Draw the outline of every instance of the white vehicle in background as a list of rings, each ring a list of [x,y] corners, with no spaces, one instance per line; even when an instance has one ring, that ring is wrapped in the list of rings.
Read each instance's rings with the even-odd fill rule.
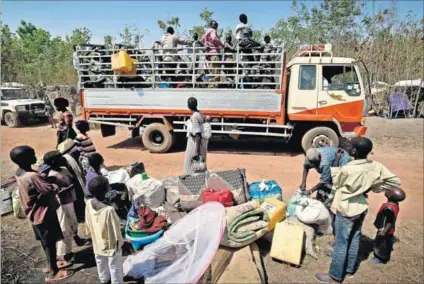
[[[46,119],[45,110],[45,105],[44,101],[36,99],[31,99],[24,91],[21,84],[13,83],[8,83],[1,86],[1,106],[0,110],[1,116],[1,120],[5,122],[8,127],[17,127],[21,126],[21,124],[30,119]]]

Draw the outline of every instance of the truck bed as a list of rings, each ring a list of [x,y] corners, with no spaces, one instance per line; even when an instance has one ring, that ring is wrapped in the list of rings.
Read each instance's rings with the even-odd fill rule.
[[[157,89],[111,89],[104,88],[100,89],[84,89],[84,107],[92,111],[99,109],[107,111],[108,109],[137,110],[137,111],[144,110],[148,111],[151,110],[178,110],[187,111],[187,99],[190,97],[197,97],[199,109],[203,111],[221,111],[254,112],[268,112],[277,113],[281,111],[282,96],[274,90],[256,89]]]

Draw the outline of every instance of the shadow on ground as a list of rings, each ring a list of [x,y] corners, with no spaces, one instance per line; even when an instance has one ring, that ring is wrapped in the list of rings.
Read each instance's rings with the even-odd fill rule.
[[[230,153],[242,155],[270,155],[279,156],[286,155],[295,156],[302,153],[302,150],[299,143],[292,141],[286,144],[284,140],[271,138],[264,138],[235,140],[231,138],[221,137],[211,138],[208,147],[208,152],[211,153],[225,154]],[[113,149],[121,148],[128,149],[140,149],[143,151],[147,151],[143,145],[140,137],[130,138],[115,144],[108,146],[108,148]],[[180,136],[168,153],[177,153],[184,152],[186,147],[186,139],[183,137]]]

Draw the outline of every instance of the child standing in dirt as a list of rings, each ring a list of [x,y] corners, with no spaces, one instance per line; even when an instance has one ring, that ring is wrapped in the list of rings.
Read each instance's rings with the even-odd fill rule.
[[[379,264],[383,264],[387,263],[390,259],[393,248],[393,242],[395,230],[395,225],[396,221],[399,211],[399,202],[403,201],[406,197],[405,192],[401,189],[397,187],[391,187],[386,190],[385,195],[387,198],[387,202],[382,205],[379,210],[374,223],[374,226],[378,229],[374,244],[374,256],[371,260],[372,263]]]
[[[362,137],[357,137],[350,140],[353,148],[351,155],[356,159],[339,168],[335,167],[331,168],[331,175],[333,184],[335,191],[333,206],[336,212],[335,223],[335,245],[332,254],[332,262],[330,268],[329,273],[317,273],[315,276],[318,281],[325,283],[340,282],[346,277],[351,278],[356,272],[358,267],[358,263],[357,259],[359,250],[359,243],[362,225],[368,210],[368,204],[366,199],[366,195],[372,188],[375,185],[382,182],[384,186],[388,185],[393,186],[400,186],[400,179],[381,164],[367,159],[368,155],[372,150],[373,146],[372,142],[368,138]]]
[[[57,250],[58,259],[70,261],[72,258],[72,238],[79,247],[85,244],[85,241],[78,236],[78,223],[74,207],[74,203],[77,199],[74,187],[72,174],[64,166],[64,159],[59,151],[52,151],[44,154],[44,163],[50,167],[47,179],[61,188],[58,193],[59,202],[61,206],[57,209],[57,213],[63,236],[63,240],[58,243]]]
[[[103,175],[101,171],[103,167],[104,159],[99,153],[94,153],[90,155],[89,155],[88,159],[89,167],[86,173],[85,180],[86,178],[86,185],[85,192],[86,198],[92,198],[92,196],[89,190],[89,184],[91,180],[98,176]]]
[[[46,181],[43,176],[32,169],[31,165],[36,163],[37,160],[34,149],[28,146],[20,146],[12,149],[10,153],[10,157],[13,162],[19,166],[16,176],[16,180],[19,188],[19,196],[21,205],[24,210],[27,217],[31,222],[36,237],[41,243],[46,256],[47,267],[42,270],[47,274],[44,281],[49,282],[62,280],[73,275],[73,272],[59,268],[69,267],[71,264],[65,261],[56,261],[56,242],[61,240],[63,237],[57,215],[56,210],[60,207],[55,194],[59,191],[59,187]]]
[[[124,243],[120,228],[120,221],[118,216],[113,207],[106,202],[106,194],[110,189],[110,185],[106,177],[102,176],[97,176],[88,183],[89,192],[94,196],[86,202],[86,220],[87,228],[92,237],[93,248],[95,256],[98,272],[101,283],[108,283],[109,281],[113,284],[118,283],[123,283],[123,260],[121,247]]]
[[[96,149],[91,139],[88,137],[87,132],[90,130],[88,122],[83,120],[80,120],[76,122],[76,127],[79,132],[74,140],[77,148],[80,153],[79,161],[85,175],[89,167],[88,156],[91,154],[96,152]]]

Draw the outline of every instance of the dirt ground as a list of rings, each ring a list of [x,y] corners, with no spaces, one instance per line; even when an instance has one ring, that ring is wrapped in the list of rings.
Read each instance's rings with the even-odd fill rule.
[[[367,135],[374,141],[374,150],[371,158],[382,163],[401,178],[403,187],[407,194],[407,199],[402,203],[396,233],[399,240],[395,245],[391,263],[384,266],[379,266],[368,263],[367,259],[371,254],[375,230],[372,224],[377,210],[385,200],[384,195],[373,195],[369,197],[370,209],[364,225],[361,243],[361,265],[354,279],[345,282],[377,283],[411,282],[424,283],[423,222],[423,120],[413,120],[405,119],[389,120],[377,118],[368,118],[367,123],[369,129]],[[213,170],[243,168],[247,169],[247,179],[252,182],[264,179],[275,179],[283,188],[284,201],[287,201],[300,183],[302,170],[303,156],[298,147],[285,145],[280,141],[236,141],[219,139],[211,141],[208,156],[208,167]],[[2,271],[1,278],[4,283],[35,283],[42,282],[44,276],[36,269],[43,266],[43,255],[39,243],[34,240],[33,234],[26,220],[19,220],[10,215],[1,217],[1,251]],[[142,150],[140,139],[129,139],[129,131],[120,131],[116,137],[102,138],[98,131],[91,131],[90,135],[94,141],[97,149],[105,158],[107,167],[118,168],[139,160],[144,163],[149,174],[159,179],[180,174],[183,168],[184,150],[184,142],[178,143],[169,154],[152,154]],[[269,244],[263,241],[259,243],[262,253],[269,283],[315,282],[314,273],[328,271],[330,259],[323,254],[329,237],[321,237],[317,241],[320,250],[319,261],[306,256],[299,268],[273,261],[269,255]],[[27,144],[35,148],[38,156],[54,148],[56,139],[55,131],[48,126],[33,125],[25,128],[13,129],[1,126],[2,144],[1,175],[2,179],[12,176],[16,169],[9,159],[9,151],[15,146]],[[76,275],[69,279],[68,283],[93,283],[98,282],[97,274],[92,255],[87,248],[77,254]],[[319,176],[313,172],[308,179],[308,186],[312,186]]]

